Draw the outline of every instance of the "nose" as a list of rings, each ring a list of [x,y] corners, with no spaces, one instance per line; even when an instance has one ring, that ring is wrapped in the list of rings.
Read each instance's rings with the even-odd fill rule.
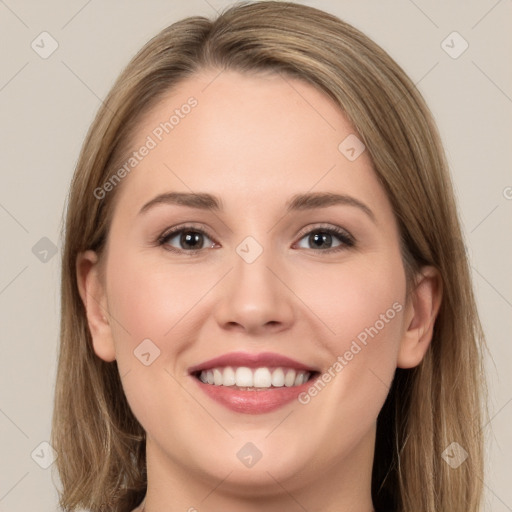
[[[256,260],[250,264],[236,254],[234,260],[234,266],[224,280],[223,286],[218,290],[219,297],[215,311],[215,317],[218,324],[223,330],[238,331],[254,335],[269,333],[276,333],[290,328],[294,320],[293,293],[286,284],[287,279],[283,270],[272,257],[269,251],[264,251]]]

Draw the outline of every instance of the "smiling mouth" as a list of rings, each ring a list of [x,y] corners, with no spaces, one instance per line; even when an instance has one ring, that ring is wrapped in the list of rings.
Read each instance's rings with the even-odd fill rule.
[[[234,390],[249,391],[266,391],[285,387],[291,388],[303,385],[314,378],[319,372],[307,371],[284,367],[263,367],[251,368],[243,366],[236,367],[228,366],[223,367],[216,367],[199,371],[193,373],[193,376],[205,384],[222,387],[226,387]]]

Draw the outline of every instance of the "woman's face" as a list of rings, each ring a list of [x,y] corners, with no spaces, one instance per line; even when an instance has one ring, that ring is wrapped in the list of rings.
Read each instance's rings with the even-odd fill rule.
[[[370,476],[377,417],[391,384],[410,317],[406,305],[406,281],[400,253],[398,227],[389,201],[372,168],[371,160],[346,118],[328,97],[302,81],[273,75],[244,75],[229,71],[209,71],[192,77],[164,97],[139,124],[132,148],[138,152],[122,173],[105,256],[105,286],[96,298],[108,312],[106,326],[93,333],[95,352],[106,361],[116,359],[128,402],[147,434],[148,461],[153,468],[205,482],[224,481],[223,488],[276,491],[276,481],[290,492],[316,480],[317,489],[356,471],[366,483]]]

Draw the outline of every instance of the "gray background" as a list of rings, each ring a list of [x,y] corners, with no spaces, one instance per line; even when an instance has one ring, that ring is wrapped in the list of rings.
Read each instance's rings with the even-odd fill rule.
[[[59,326],[60,228],[66,194],[82,141],[98,107],[124,65],[143,44],[165,26],[188,15],[211,15],[231,2],[214,0],[128,2],[91,0],[53,1],[48,2],[0,0],[0,139],[1,143],[0,210],[1,243],[0,288],[0,438],[1,442],[0,511],[57,511],[51,465],[51,450],[44,443],[49,440]],[[490,421],[485,428],[487,444],[486,510],[498,512],[512,511],[512,493],[509,464],[512,453],[512,380],[510,368],[512,360],[512,279],[507,262],[512,261],[512,136],[512,30],[512,4],[510,0],[454,1],[398,0],[388,1],[300,1],[333,13],[358,27],[383,47],[407,72],[424,95],[437,120],[450,162],[470,257],[478,303],[489,346]],[[46,30],[59,45],[53,54],[44,59],[39,54],[51,49],[49,37],[39,35]],[[452,36],[443,42],[455,30],[470,46],[458,57],[463,41]]]

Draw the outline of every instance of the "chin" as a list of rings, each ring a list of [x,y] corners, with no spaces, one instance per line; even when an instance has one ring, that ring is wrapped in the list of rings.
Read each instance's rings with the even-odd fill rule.
[[[200,454],[201,460],[196,461],[199,469],[208,474],[217,480],[227,477],[222,485],[223,489],[242,490],[247,493],[272,494],[270,489],[274,487],[275,481],[283,482],[295,479],[310,467],[313,458],[308,456],[303,446],[299,446],[298,441],[293,443],[292,436],[288,436],[290,443],[283,443],[281,439],[264,439],[269,433],[269,428],[257,435],[237,435],[222,447],[218,446],[216,450],[209,452],[208,457],[204,457],[205,453]]]

